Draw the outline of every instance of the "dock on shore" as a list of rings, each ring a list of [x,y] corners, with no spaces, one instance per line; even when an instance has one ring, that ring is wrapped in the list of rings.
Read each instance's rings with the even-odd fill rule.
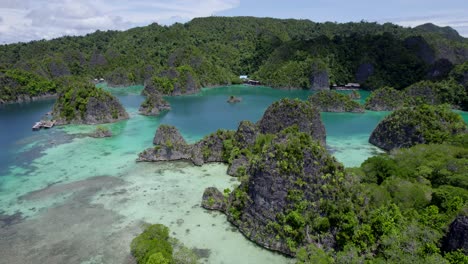
[[[52,128],[56,123],[56,121],[55,120],[52,120],[48,121],[40,121],[35,123],[32,128],[33,131],[37,131],[43,128],[46,129]]]

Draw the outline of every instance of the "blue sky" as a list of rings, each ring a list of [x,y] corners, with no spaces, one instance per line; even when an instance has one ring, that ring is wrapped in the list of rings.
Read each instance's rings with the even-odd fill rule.
[[[389,0],[385,1],[371,0],[291,0],[287,1],[271,0],[258,0],[254,1],[234,0],[104,0],[0,0],[0,43],[8,43],[41,39],[48,39],[66,35],[81,35],[98,30],[124,30],[132,27],[146,25],[154,22],[169,25],[175,22],[185,22],[195,17],[202,17],[214,15],[223,16],[252,16],[286,18],[301,18],[319,22],[328,21],[345,22],[367,20],[381,23],[390,22],[405,26],[414,26],[425,23],[430,22],[443,26],[450,26],[458,30],[460,34],[468,38],[468,0],[447,0],[443,1],[425,0]]]

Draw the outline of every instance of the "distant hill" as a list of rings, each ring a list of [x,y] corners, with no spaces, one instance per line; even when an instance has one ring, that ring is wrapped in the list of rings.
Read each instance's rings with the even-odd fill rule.
[[[415,29],[424,31],[430,33],[436,33],[441,35],[448,39],[463,41],[464,39],[456,30],[448,26],[444,27],[440,27],[434,24],[430,23],[426,23],[415,27]]]
[[[177,23],[171,26],[153,24],[124,31],[100,31],[84,36],[72,37],[68,36],[48,41],[44,40],[0,46],[0,71],[14,68],[31,72],[51,80],[64,76],[71,75],[90,80],[103,78],[112,86],[142,84],[155,77],[168,79],[168,83],[186,82],[180,70],[191,73],[191,84],[198,86],[208,86],[240,82],[238,75],[248,75],[267,85],[284,88],[312,88],[320,78],[320,85],[358,82],[369,88],[374,88],[389,85],[399,89],[421,80],[431,78],[431,72],[444,73],[450,71],[436,67],[448,67],[468,61],[468,41],[448,29],[430,25],[425,25],[412,29],[389,23],[381,24],[364,22],[356,23],[317,23],[307,20],[242,17],[207,17],[194,19],[184,24]]]

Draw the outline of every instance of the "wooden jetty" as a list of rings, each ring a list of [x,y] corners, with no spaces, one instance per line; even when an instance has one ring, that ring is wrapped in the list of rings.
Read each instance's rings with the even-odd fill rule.
[[[45,121],[44,120],[35,123],[32,128],[33,131],[37,131],[43,128],[46,129],[52,128],[56,123],[56,121],[55,120]]]

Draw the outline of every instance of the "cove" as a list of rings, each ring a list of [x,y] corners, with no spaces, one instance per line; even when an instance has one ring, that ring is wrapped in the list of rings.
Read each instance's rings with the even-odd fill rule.
[[[135,163],[137,153],[152,145],[152,139],[159,124],[176,125],[188,142],[193,142],[218,129],[236,129],[240,120],[257,121],[272,102],[284,97],[305,99],[310,95],[309,91],[284,91],[261,87],[236,86],[207,89],[203,89],[199,94],[167,98],[173,109],[156,118],[138,115],[138,107],[144,99],[141,95],[142,86],[121,88],[107,88],[120,99],[130,115],[129,120],[107,125],[115,135],[111,138],[96,139],[80,135],[94,130],[94,126],[66,126],[47,131],[31,132],[29,126],[52,107],[53,101],[34,102],[29,104],[1,106],[0,115],[2,156],[0,162],[0,254],[6,263],[127,263],[131,238],[140,232],[141,223],[162,223],[169,227],[173,235],[191,248],[196,248],[206,263],[288,263],[292,260],[263,249],[246,239],[227,222],[225,216],[202,209],[200,203],[204,188],[212,186],[222,189],[238,185],[237,180],[226,175],[226,165],[210,164],[197,168],[186,163]],[[322,113],[327,132],[327,144],[336,157],[347,166],[357,166],[368,157],[379,151],[367,143],[369,135],[378,122],[388,114],[384,112],[367,112],[363,114],[331,113]],[[232,105],[225,102],[231,94],[243,98],[241,103]],[[362,101],[367,94],[362,91]]]

